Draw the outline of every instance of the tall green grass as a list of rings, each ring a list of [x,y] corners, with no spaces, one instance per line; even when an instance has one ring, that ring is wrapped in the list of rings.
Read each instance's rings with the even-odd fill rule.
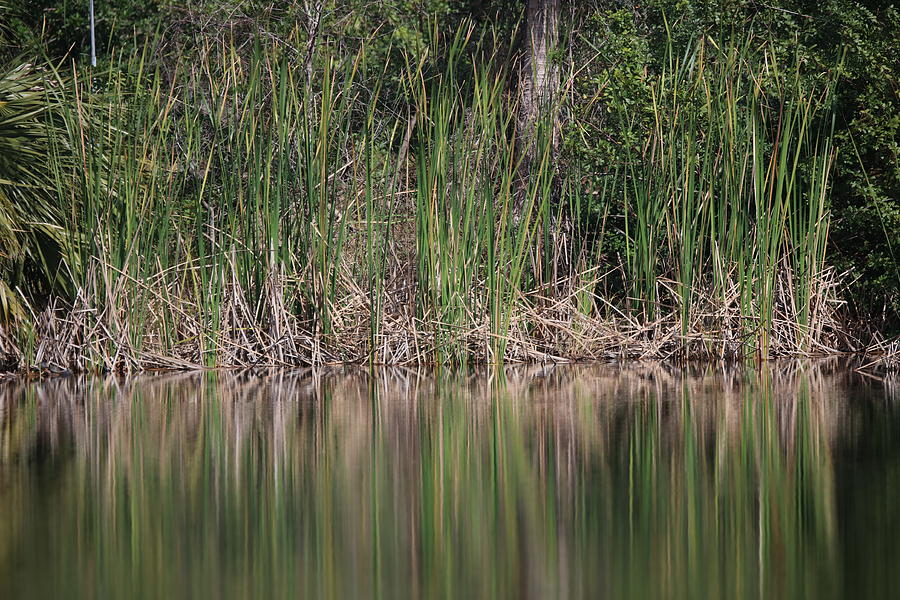
[[[333,334],[333,314],[340,292],[341,253],[347,236],[348,212],[355,200],[345,175],[354,155],[353,113],[363,101],[354,80],[358,64],[354,58],[322,57],[320,88],[309,88],[281,47],[255,47],[248,57],[238,54],[234,44],[204,47],[199,64],[186,64],[171,73],[148,69],[142,57],[125,57],[107,73],[93,73],[106,89],[90,93],[87,84],[76,92],[70,118],[78,137],[85,140],[80,204],[71,226],[83,232],[84,265],[79,284],[98,304],[99,315],[128,315],[109,324],[111,343],[139,350],[156,333],[153,343],[163,353],[175,353],[185,343],[199,352],[199,362],[211,366],[220,363],[226,338],[237,360],[252,362],[261,354],[285,363],[299,358],[290,320],[295,319],[326,340]],[[103,110],[102,127],[85,128],[83,112]],[[91,358],[102,361],[114,352],[106,348]]]
[[[507,71],[491,57],[475,66],[471,77],[461,82],[458,71],[472,29],[459,31],[449,45],[445,67],[437,74],[427,78],[420,63],[408,81],[417,118],[415,210],[419,317],[431,326],[435,337],[434,358],[435,362],[464,362],[472,353],[471,341],[483,347],[492,363],[504,360],[511,324],[528,286],[529,264],[541,224],[550,225],[546,217],[551,200],[549,182],[554,172],[548,135],[538,135],[537,166],[525,170],[514,127],[517,105],[508,95]]]
[[[829,214],[827,204],[830,171],[834,156],[829,109],[834,81],[813,85],[806,82],[797,62],[779,64],[772,50],[752,38],[727,47],[705,38],[679,56],[670,45],[668,66],[651,85],[653,115],[648,138],[639,156],[632,156],[626,184],[626,209],[630,215],[625,262],[637,310],[652,320],[667,296],[679,316],[682,339],[727,327],[723,320],[732,305],[740,320],[739,334],[746,342],[746,351],[768,355],[777,314],[793,327],[788,335],[799,350],[809,350],[815,341],[816,313],[823,298],[815,293],[822,283]]]
[[[565,96],[541,115],[532,132],[517,131],[513,71],[491,51],[497,45],[464,27],[447,38],[435,30],[421,61],[408,64],[399,80],[388,80],[384,68],[322,46],[315,50],[311,81],[289,42],[259,41],[248,47],[226,39],[200,47],[191,61],[152,61],[153,48],[116,58],[105,71],[75,71],[63,115],[67,130],[55,142],[58,160],[50,161],[73,244],[68,266],[73,292],[66,311],[32,313],[38,339],[28,360],[88,368],[130,369],[151,366],[279,365],[347,361],[440,363],[595,357],[626,353],[726,356],[815,351],[823,346],[828,185],[833,156],[827,111],[831,85],[811,86],[797,64],[781,65],[753,39],[729,46],[704,39],[677,55],[673,46],[664,72],[646,78],[653,97],[651,124],[638,131],[644,146],[623,149],[623,162],[597,194],[584,194],[580,165],[564,164],[553,140],[565,109]],[[620,266],[603,254],[606,219],[597,232],[584,215],[615,211],[624,206],[624,253]],[[611,289],[606,275],[619,270],[624,293]],[[611,106],[636,128],[643,127],[625,106]]]

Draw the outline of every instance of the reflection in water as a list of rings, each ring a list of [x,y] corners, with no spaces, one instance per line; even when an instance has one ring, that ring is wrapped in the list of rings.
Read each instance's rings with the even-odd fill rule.
[[[219,373],[115,379],[64,379],[0,387],[0,597],[133,597],[512,598],[591,597],[819,597],[886,594],[900,582],[900,397],[880,383],[866,381],[845,370],[794,364],[776,368],[686,370],[652,365],[508,369],[503,372],[432,374],[397,370],[312,372],[261,377]]]

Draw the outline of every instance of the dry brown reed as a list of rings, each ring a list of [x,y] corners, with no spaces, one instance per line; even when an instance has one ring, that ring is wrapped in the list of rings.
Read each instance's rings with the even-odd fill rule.
[[[214,340],[209,340],[201,309],[177,290],[161,288],[156,282],[129,282],[153,294],[143,309],[148,319],[136,323],[128,312],[128,302],[108,302],[102,311],[81,294],[71,308],[56,302],[33,316],[33,364],[23,366],[52,371],[90,371],[100,364],[105,371],[133,372],[151,369],[199,369],[209,367],[208,344],[216,348],[214,367],[281,367],[346,363],[396,365],[431,365],[441,349],[434,333],[441,323],[418,316],[406,290],[416,287],[409,270],[396,264],[396,276],[384,286],[377,334],[372,336],[371,296],[347,275],[350,265],[341,268],[345,293],[331,309],[333,329],[328,335],[318,330],[315,323],[299,319],[283,302],[284,294],[277,292],[291,282],[270,280],[272,291],[262,321],[237,282],[227,286],[221,305],[222,318]],[[737,284],[729,295],[704,295],[695,289],[690,322],[684,328],[678,310],[660,311],[652,322],[646,322],[601,300],[586,314],[578,296],[586,288],[603,283],[580,274],[556,281],[554,297],[543,297],[544,289],[523,295],[513,306],[503,357],[494,356],[489,319],[473,316],[470,326],[455,332],[453,338],[443,342],[464,345],[473,363],[526,362],[554,363],[617,359],[733,359],[741,357],[748,339],[757,333],[740,308]],[[809,347],[798,345],[805,332],[791,315],[789,291],[782,284],[769,336],[770,356],[824,356],[866,350],[862,343],[848,334],[842,323],[833,271],[825,272],[813,301],[817,308],[815,343]],[[881,353],[887,365],[896,360],[897,348],[885,345],[869,348],[870,354]],[[24,353],[0,326],[0,339],[6,352]],[[178,314],[176,330],[154,315]],[[676,282],[659,279],[660,291],[675,292]],[[173,337],[181,341],[171,346],[162,342]],[[472,307],[486,316],[486,307]]]

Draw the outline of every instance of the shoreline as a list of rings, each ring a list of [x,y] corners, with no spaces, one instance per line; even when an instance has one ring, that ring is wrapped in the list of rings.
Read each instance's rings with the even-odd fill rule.
[[[749,357],[674,356],[670,353],[666,355],[610,355],[598,358],[556,357],[497,363],[473,360],[463,363],[439,363],[431,362],[383,363],[364,360],[307,364],[271,363],[206,365],[181,361],[178,366],[145,365],[131,370],[99,368],[74,369],[51,363],[20,363],[14,368],[0,369],[0,381],[36,381],[59,378],[94,376],[130,377],[135,376],[158,376],[210,372],[229,372],[263,377],[276,373],[289,373],[297,371],[329,371],[347,369],[406,370],[436,372],[441,371],[514,369],[523,368],[556,368],[625,365],[646,365],[659,364],[682,368],[713,366],[725,367],[738,365],[759,367],[787,363],[811,362],[816,363],[841,363],[856,371],[874,377],[900,372],[900,340],[896,340],[889,346],[871,347],[866,349],[825,353],[785,354],[771,356],[767,358]]]

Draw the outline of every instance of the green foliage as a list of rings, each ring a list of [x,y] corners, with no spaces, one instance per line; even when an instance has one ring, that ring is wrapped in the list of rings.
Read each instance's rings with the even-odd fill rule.
[[[876,2],[841,0],[779,2],[777,7],[746,0],[655,0],[644,6],[585,5],[573,23],[572,52],[574,65],[573,118],[567,124],[564,147],[571,163],[589,165],[586,185],[595,192],[604,185],[603,178],[614,172],[628,150],[634,151],[645,139],[650,125],[648,85],[665,66],[667,41],[671,40],[677,54],[682,54],[699,33],[725,43],[753,33],[759,41],[758,57],[764,48],[778,62],[797,61],[805,86],[822,85],[840,64],[841,80],[829,101],[835,114],[835,141],[839,148],[830,198],[834,216],[830,246],[833,265],[851,272],[845,280],[854,282],[848,291],[861,313],[885,312],[900,327],[900,251],[900,145],[900,98],[898,92],[900,20],[896,6]],[[631,106],[627,123],[609,109],[618,105]],[[697,105],[683,104],[680,111],[696,111]],[[621,238],[608,250],[621,253]],[[595,206],[593,214],[601,214],[604,208]]]
[[[900,91],[900,55],[896,52],[900,44],[900,11],[892,5],[877,12],[861,6],[843,6],[836,13],[835,33],[846,46],[845,72],[840,91],[837,141],[846,150],[840,155],[838,164],[839,174],[833,197],[837,217],[833,234],[836,264],[851,270],[856,279],[855,298],[862,309],[885,303],[895,317],[900,313]]]
[[[8,8],[6,16],[13,34],[15,52],[39,56],[45,54],[54,59],[87,57],[90,51],[89,14],[89,4],[87,0],[7,0]],[[95,16],[95,36],[99,56],[106,55],[124,46],[133,47],[135,35],[142,37],[152,34],[158,25],[161,8],[167,0],[96,0],[94,4]]]
[[[574,62],[585,67],[576,71],[575,84],[572,98],[575,112],[567,127],[564,147],[573,154],[574,161],[600,177],[622,163],[623,150],[627,148],[636,149],[643,143],[645,130],[651,124],[653,113],[648,78],[651,60],[648,42],[638,31],[633,16],[623,9],[612,12],[593,13],[586,21],[578,40]],[[628,106],[631,121],[622,122],[612,106]]]
[[[26,63],[0,72],[0,318],[23,317],[22,295],[33,301],[53,291],[61,291],[67,282],[71,264],[69,231],[65,226],[66,211],[71,197],[71,187],[56,177],[57,173],[71,169],[75,158],[60,115],[65,103],[62,90],[67,84],[52,72]]]

